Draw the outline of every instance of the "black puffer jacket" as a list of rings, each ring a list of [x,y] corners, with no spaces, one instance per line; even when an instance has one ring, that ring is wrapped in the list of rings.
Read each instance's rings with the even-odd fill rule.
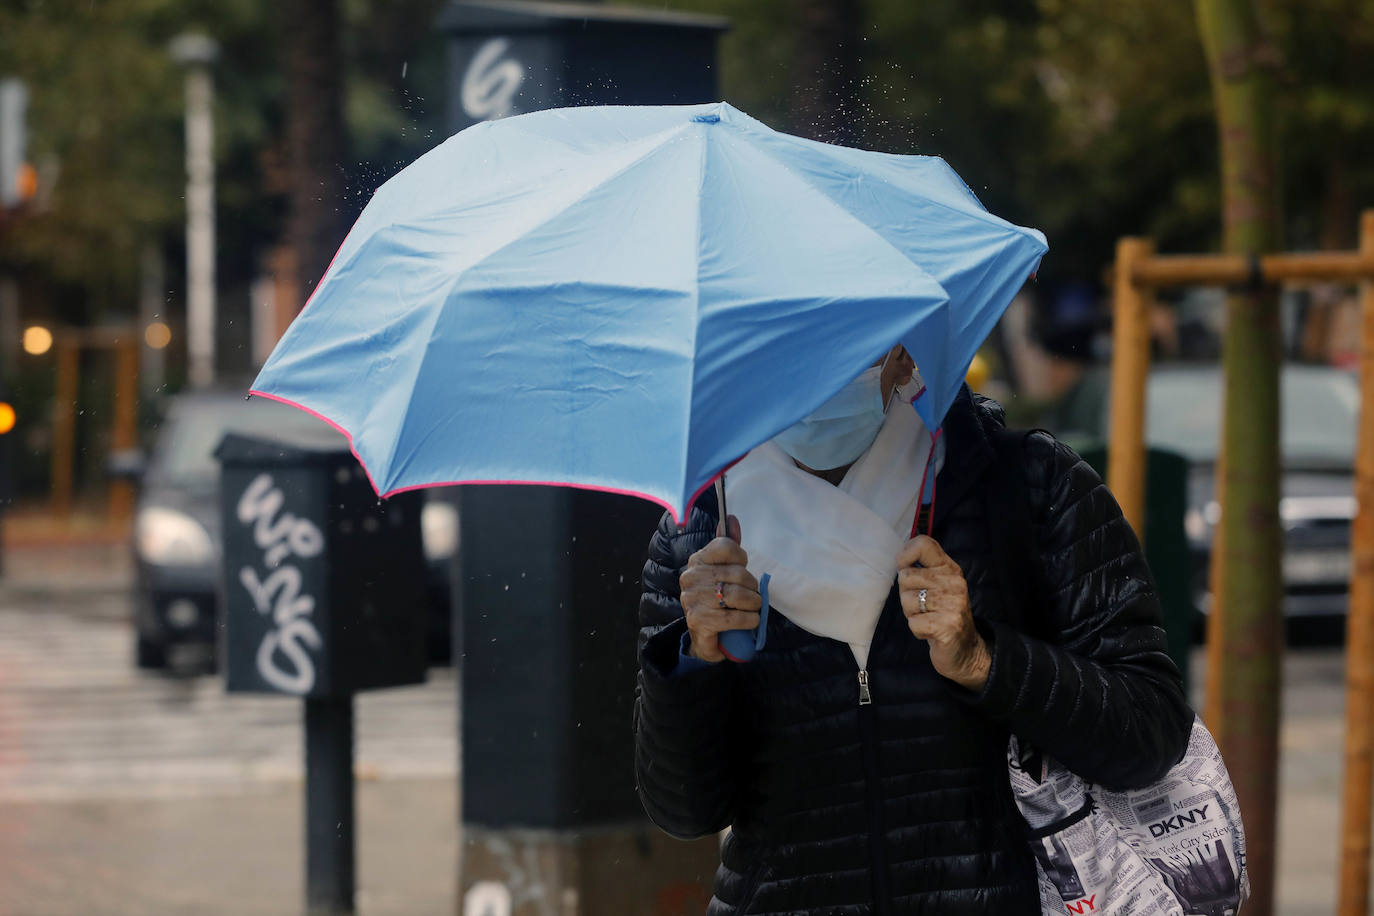
[[[643,806],[662,830],[685,839],[731,828],[708,914],[941,914],[1033,914],[1039,911],[1034,865],[1008,784],[1005,751],[1011,730],[1033,742],[1089,781],[1117,788],[1147,784],[1182,757],[1192,721],[1176,668],[1167,655],[1157,599],[1135,537],[1100,478],[1069,449],[1041,432],[1025,438],[1023,471],[1041,574],[1025,588],[1041,589],[1042,642],[1007,625],[1014,612],[988,554],[1005,507],[990,506],[991,431],[1001,424],[1000,409],[963,391],[944,423],[948,457],[939,476],[934,536],[965,572],[974,614],[994,659],[986,688],[975,695],[936,674],[924,643],[909,634],[894,588],[880,619],[867,664],[873,704],[860,706],[856,663],[846,644],[806,633],[779,614],[770,615],[766,648],[747,664],[724,663],[672,677],[683,633],[678,577],[689,556],[714,536],[715,498],[705,494],[680,532],[667,516],[652,539],[641,601],[640,674],[635,716],[637,777]]]

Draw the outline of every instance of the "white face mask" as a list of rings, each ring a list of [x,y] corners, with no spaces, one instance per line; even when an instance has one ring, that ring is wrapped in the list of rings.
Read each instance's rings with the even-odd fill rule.
[[[777,435],[773,441],[795,460],[813,470],[829,470],[852,463],[860,457],[874,441],[884,421],[885,407],[881,383],[883,365],[870,367],[805,418]]]

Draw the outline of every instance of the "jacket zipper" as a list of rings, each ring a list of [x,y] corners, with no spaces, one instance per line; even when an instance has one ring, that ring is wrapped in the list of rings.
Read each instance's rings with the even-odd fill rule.
[[[869,824],[869,840],[870,870],[875,916],[890,914],[890,892],[884,852],[880,794],[881,784],[878,768],[873,699],[867,668],[858,670],[858,713],[865,784],[865,794]]]

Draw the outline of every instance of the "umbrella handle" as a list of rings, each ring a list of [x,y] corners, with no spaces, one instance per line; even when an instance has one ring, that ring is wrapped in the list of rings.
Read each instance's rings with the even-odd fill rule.
[[[760,583],[760,590],[762,601],[759,626],[752,630],[734,630],[724,631],[719,634],[719,645],[726,657],[735,662],[748,662],[753,658],[757,650],[762,649],[766,636],[766,625],[769,606],[768,597],[768,583],[771,576],[764,574]],[[723,471],[715,483],[721,529],[728,537],[728,514],[725,491],[725,475]]]
[[[725,472],[722,472],[716,479],[715,484],[715,488],[718,504],[718,516],[720,523],[721,529],[728,537],[728,512],[726,507],[725,480]]]
[[[753,630],[732,630],[720,632],[718,639],[721,650],[730,660],[741,663],[749,661],[765,646],[769,611],[768,587],[771,578],[770,574],[764,574],[760,581],[760,593],[762,601],[759,626]]]

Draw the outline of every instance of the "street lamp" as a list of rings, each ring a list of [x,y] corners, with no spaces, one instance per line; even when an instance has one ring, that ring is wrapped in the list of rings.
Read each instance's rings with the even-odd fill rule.
[[[185,120],[187,187],[186,191],[187,229],[187,336],[189,380],[193,387],[205,387],[213,383],[215,366],[215,220],[213,130],[213,82],[210,68],[218,56],[218,46],[210,37],[196,33],[185,33],[174,38],[169,48],[172,58],[185,67]]]

